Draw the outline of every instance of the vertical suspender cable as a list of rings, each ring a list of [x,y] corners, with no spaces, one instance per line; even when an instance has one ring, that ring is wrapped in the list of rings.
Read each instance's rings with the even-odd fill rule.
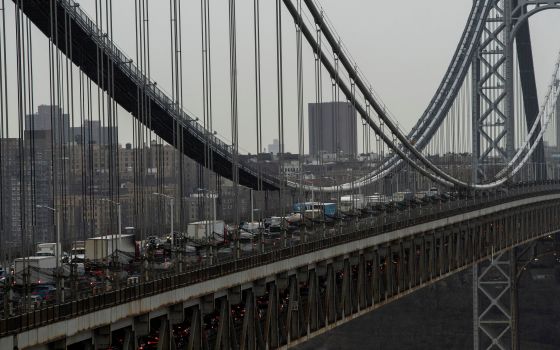
[[[236,10],[236,0],[229,0],[229,33],[230,67],[230,95],[231,130],[232,150],[232,173],[234,204],[235,250],[235,257],[239,258],[239,226],[240,222],[239,199],[239,179],[238,156],[239,149],[238,140],[239,135],[238,128],[238,93],[237,60],[237,51]]]
[[[277,102],[278,134],[279,142],[278,157],[280,181],[279,198],[281,213],[281,217],[285,218],[285,208],[283,195],[285,190],[284,161],[285,146],[284,143],[284,106],[283,71],[283,56],[282,33],[282,0],[276,0],[276,48],[277,88]],[[285,239],[285,229],[284,220],[282,219],[282,233]]]
[[[257,190],[260,195],[263,189],[262,176],[262,159],[261,154],[263,153],[262,144],[262,113],[261,90],[261,57],[260,34],[260,15],[259,0],[253,0],[253,18],[254,40],[254,53],[255,75],[255,104],[256,126],[257,160]],[[259,222],[262,222],[262,218],[263,210],[259,210],[258,213]],[[262,234],[260,238],[262,247],[263,238]]]
[[[1,32],[0,37],[0,139],[4,140],[9,138],[8,125],[8,109],[7,86],[6,39],[6,28],[5,5],[5,0],[2,0],[1,16],[0,19],[2,23],[0,27]],[[6,210],[4,201],[6,200],[3,190],[6,182],[6,170],[7,166],[5,160],[8,159],[6,154],[8,146],[8,142],[0,142],[0,241],[5,242],[7,241],[6,231],[8,231],[9,222],[6,218],[5,212]],[[6,258],[7,252],[6,244],[2,244],[0,248],[0,263],[3,263]],[[4,305],[4,310],[7,310],[7,305]],[[9,232],[13,232],[10,227]],[[7,292],[6,295],[7,302]]]
[[[303,68],[302,45],[302,38],[301,23],[296,23],[296,43],[297,47],[296,51],[297,59],[297,104],[298,126],[298,132],[299,176],[299,201],[304,200],[302,191],[303,181],[304,180],[303,171],[304,143],[304,127],[303,104]],[[300,20],[301,18],[302,5],[301,0],[297,0],[297,8]]]
[[[213,154],[211,146],[213,135],[212,104],[212,83],[211,60],[211,35],[210,30],[211,26],[210,7],[210,0],[201,0],[201,6],[202,46],[202,60],[203,82],[203,93],[204,127],[208,131],[205,135],[205,167],[203,171],[204,175],[205,188],[207,195],[202,196],[202,208],[206,208],[206,198],[215,195],[210,193],[210,177],[215,175],[213,172],[214,168],[213,161]],[[214,228],[212,227],[210,232],[210,227],[208,224],[206,231],[207,235],[213,233]],[[206,219],[207,224],[209,223],[208,217]],[[214,208],[212,205],[212,213]]]

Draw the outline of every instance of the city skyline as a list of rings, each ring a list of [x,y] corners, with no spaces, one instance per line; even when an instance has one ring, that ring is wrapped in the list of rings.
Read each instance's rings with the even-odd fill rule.
[[[388,109],[404,130],[409,130],[425,109],[450,61],[468,16],[472,1],[459,1],[450,6],[447,0],[388,2],[360,0],[345,2],[328,0],[321,3],[327,16],[337,29],[341,38],[377,94],[382,97]],[[184,51],[184,108],[202,123],[204,113],[203,108],[200,51],[200,12],[196,4],[197,11],[184,11],[185,31],[193,35],[183,35]],[[559,13],[552,11],[537,15],[538,20],[531,20],[538,92],[541,99],[549,81],[549,71],[558,48],[549,44],[555,31],[560,31]],[[167,6],[150,5],[152,28],[152,79],[165,91],[171,91],[171,71],[169,67],[169,40],[156,40],[157,36],[167,37],[169,33],[169,14]],[[251,93],[239,98],[241,125],[244,130],[255,131],[254,70],[249,68],[254,60],[251,34],[238,43],[239,59],[240,89]],[[213,80],[218,81],[229,75],[227,44],[227,1],[219,0],[213,7]],[[219,137],[230,143],[229,85],[213,84],[214,125]],[[115,41],[129,57],[135,58],[134,23],[132,19],[124,18],[114,22]],[[33,61],[35,75],[44,81],[49,81],[47,62],[48,43],[38,30],[33,29],[34,52],[44,58]],[[271,39],[275,33],[263,25],[263,80],[275,81],[274,55],[275,49]],[[296,71],[291,69],[285,73],[285,109],[286,119],[297,116]],[[312,54],[304,50],[304,104],[316,102],[313,80]],[[267,125],[277,125],[276,92],[268,87],[263,92],[263,116]],[[132,142],[132,122],[128,113],[118,106],[119,139],[121,143]],[[298,153],[296,125],[286,122],[285,129],[286,152]],[[53,102],[46,91],[37,86],[33,89],[35,104],[49,104]],[[134,1],[128,0],[113,3],[115,13],[134,13]],[[295,59],[295,35],[285,37],[285,58]],[[241,138],[240,149],[244,154],[257,152],[255,139]],[[274,7],[272,2],[261,2],[263,22],[274,17]],[[17,104],[11,104],[9,108],[13,120],[10,124],[10,135],[17,135]],[[268,143],[279,136],[273,128],[263,128],[264,138]],[[239,22],[238,32],[252,33],[252,21]],[[253,13],[249,3],[238,2],[238,14]],[[94,3],[84,2],[81,7],[94,18],[95,8]],[[418,64],[411,64],[408,51],[413,51]],[[418,26],[414,24],[420,16],[428,25]],[[330,90],[324,89],[323,94],[325,100],[330,99]],[[76,104],[74,119],[79,120],[81,116]],[[13,12],[13,3],[8,1],[6,5],[9,12]],[[289,28],[288,14],[284,11],[285,26]],[[91,110],[96,116],[96,101],[92,101]],[[13,27],[13,18],[8,17],[8,30]],[[7,62],[15,66],[15,58],[10,56]],[[304,138],[305,150],[309,149],[308,139]],[[358,132],[358,144],[361,145],[362,134]],[[15,73],[7,77],[15,82]],[[307,126],[307,111],[304,107],[305,122]],[[74,84],[77,90],[79,82]]]

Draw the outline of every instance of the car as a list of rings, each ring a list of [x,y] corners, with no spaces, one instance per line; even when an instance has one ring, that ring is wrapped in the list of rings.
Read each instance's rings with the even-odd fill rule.
[[[39,285],[35,286],[31,294],[33,296],[38,296],[40,297],[42,301],[50,301],[55,299],[56,293],[56,289],[54,286],[46,284],[41,284],[43,285]]]

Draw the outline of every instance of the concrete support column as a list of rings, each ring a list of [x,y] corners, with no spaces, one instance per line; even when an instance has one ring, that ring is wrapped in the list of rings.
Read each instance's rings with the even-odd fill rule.
[[[426,281],[430,281],[435,277],[436,273],[435,274],[436,268],[435,264],[436,258],[436,251],[435,234],[433,233],[429,235],[428,240],[428,272]]]
[[[149,325],[149,314],[144,314],[146,315],[142,315],[134,317],[133,324],[133,329],[132,331],[133,335],[134,347],[136,350],[139,346],[138,341],[139,337],[145,336],[149,335],[149,330],[150,332]]]
[[[230,341],[230,331],[231,315],[230,306],[226,296],[218,300],[220,311],[220,319],[219,323],[216,337],[216,341],[214,345],[214,350],[229,349],[233,347]]]
[[[365,299],[366,307],[371,307],[373,304],[373,284],[372,280],[373,276],[373,270],[375,265],[373,259],[373,251],[370,249],[364,252],[364,283]]]
[[[419,283],[421,284],[425,282],[427,278],[428,255],[427,252],[426,237],[422,237],[420,242],[419,245],[420,250],[420,254],[418,258],[420,263],[419,276]]]
[[[391,247],[389,246],[383,249],[383,252],[385,264],[383,283],[384,300],[386,300],[392,295],[393,275],[393,265],[391,255]]]
[[[318,282],[318,277],[315,269],[309,271],[308,288],[308,299],[305,322],[307,331],[307,335],[308,337],[311,333],[319,328],[319,320],[320,298]]]
[[[257,347],[257,343],[256,338],[257,338],[255,326],[256,321],[255,312],[255,299],[252,288],[245,291],[245,311],[240,341],[240,350],[255,350]]]
[[[94,349],[97,350],[103,350],[107,348],[111,345],[111,331],[110,326],[105,326],[107,327],[101,327],[94,330],[94,335],[93,339]]]
[[[123,343],[123,350],[134,350],[136,349],[134,343],[135,345],[134,335],[134,331],[130,327],[126,329],[125,336]]]
[[[437,270],[438,276],[441,276],[444,272],[444,254],[445,256],[444,236],[442,232],[439,232],[436,234],[437,238],[437,265],[438,263]]]
[[[343,274],[344,268],[344,257],[333,261],[334,281],[334,285],[336,293],[336,296],[334,301],[336,317],[335,321],[344,318],[344,310],[343,297],[344,293],[343,284],[343,280],[339,278],[339,273]]]
[[[352,273],[349,259],[345,259],[343,265],[342,292],[341,299],[342,315],[344,319],[351,314],[352,310],[352,297],[351,293]]]
[[[395,246],[395,253],[398,254],[397,262],[396,269],[397,267],[396,282],[396,290],[399,294],[404,288],[404,283],[406,266],[405,255],[405,250],[403,241],[401,240],[397,246]]]
[[[187,346],[187,350],[198,350],[202,349],[202,317],[200,308],[198,305],[193,307],[192,306],[191,327],[190,334]]]
[[[380,267],[381,265],[380,260],[380,256],[378,250],[373,251],[372,268],[372,276],[371,280],[372,286],[372,304],[378,304],[381,300],[381,286],[380,288],[381,278]]]
[[[280,343],[279,315],[278,312],[279,305],[278,304],[278,290],[275,282],[268,284],[268,294],[267,317],[265,322],[264,333],[264,341],[266,349],[270,349],[279,347]]]
[[[60,339],[48,345],[48,349],[51,350],[66,350],[67,346],[66,343],[66,339]]]
[[[362,254],[360,254],[359,259],[357,273],[358,271],[356,299],[358,306],[358,311],[367,308],[366,285],[366,265],[365,256]]]
[[[299,289],[299,283],[296,275],[291,275],[289,281],[289,292],[288,313],[287,317],[288,341],[288,346],[292,340],[293,341],[300,337],[301,325],[300,317],[301,313],[299,306],[300,306]]]
[[[416,243],[414,238],[412,238],[406,242],[405,250],[406,256],[406,261],[405,284],[408,289],[409,289],[416,285],[417,268],[418,264],[416,250]]]
[[[325,321],[326,326],[335,322],[337,317],[336,308],[337,293],[336,292],[336,285],[334,267],[332,263],[327,265],[326,288],[325,305],[326,303]]]
[[[175,350],[175,342],[173,338],[173,334],[171,326],[168,318],[162,318],[160,325],[159,332],[159,340],[157,350]]]

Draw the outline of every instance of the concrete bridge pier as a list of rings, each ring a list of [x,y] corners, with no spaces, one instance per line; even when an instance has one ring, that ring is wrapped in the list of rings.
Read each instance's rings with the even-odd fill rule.
[[[134,347],[136,350],[139,346],[139,337],[144,336],[148,336],[150,331],[150,325],[149,314],[146,314],[134,317],[133,320],[132,332],[134,340]]]

